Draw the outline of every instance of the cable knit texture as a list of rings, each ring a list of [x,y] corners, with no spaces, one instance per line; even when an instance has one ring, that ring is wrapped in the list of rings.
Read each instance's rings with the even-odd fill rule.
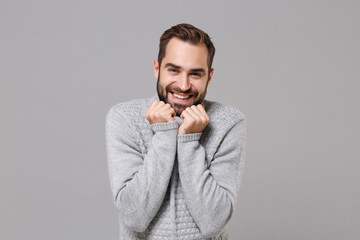
[[[196,239],[219,240],[228,240],[227,224],[234,210],[240,184],[244,161],[246,133],[244,115],[235,108],[231,106],[205,100],[204,105],[210,119],[209,123],[202,133],[177,135],[177,130],[183,120],[176,116],[174,122],[150,124],[144,115],[155,97],[150,98],[133,100],[113,106],[108,113],[106,119],[106,141],[110,182],[115,204],[119,210],[120,239],[131,240],[148,239],[161,240],[178,239],[185,240]]]

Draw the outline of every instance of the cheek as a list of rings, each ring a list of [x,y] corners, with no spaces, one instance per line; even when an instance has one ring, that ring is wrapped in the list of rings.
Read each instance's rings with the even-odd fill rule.
[[[165,80],[164,82],[164,79],[161,75],[161,78],[159,82],[159,87],[163,89],[164,91],[168,85],[166,82]]]
[[[194,82],[193,85],[196,90],[200,93],[205,91],[206,87],[206,82],[204,81],[205,82],[200,81],[202,82],[198,81],[200,82]]]

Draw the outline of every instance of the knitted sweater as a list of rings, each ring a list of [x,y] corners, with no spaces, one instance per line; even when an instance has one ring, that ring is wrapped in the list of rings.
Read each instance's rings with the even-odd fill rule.
[[[179,117],[175,117],[175,122],[150,124],[144,115],[155,98],[133,100],[113,106],[108,113],[106,119],[106,141],[110,182],[115,204],[119,210],[120,239],[155,239],[159,240],[180,239],[184,240],[191,239],[225,240],[229,239],[226,226],[234,210],[238,194],[243,166],[245,149],[245,125],[244,116],[236,109],[230,106],[204,100],[205,109],[211,120],[202,133],[177,135],[177,130],[182,121]]]

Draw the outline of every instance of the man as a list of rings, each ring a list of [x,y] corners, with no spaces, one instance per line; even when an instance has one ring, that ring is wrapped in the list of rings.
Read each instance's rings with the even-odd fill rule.
[[[120,239],[229,239],[226,225],[233,213],[239,189],[244,158],[245,132],[244,116],[234,107],[204,100],[208,84],[212,78],[214,70],[212,65],[215,49],[208,35],[190,24],[179,24],[165,31],[161,37],[158,59],[154,61],[154,74],[157,81],[158,96],[147,99],[138,99],[115,105],[108,113],[106,121],[106,136],[110,181],[115,203],[119,210],[120,219]]]

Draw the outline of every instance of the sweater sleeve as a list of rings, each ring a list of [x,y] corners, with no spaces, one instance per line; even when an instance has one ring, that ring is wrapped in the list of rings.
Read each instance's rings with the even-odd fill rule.
[[[115,204],[119,209],[122,220],[127,227],[135,231],[140,232],[145,231],[151,221],[158,211],[162,203],[165,196],[171,175],[175,159],[177,129],[178,125],[176,122],[151,124],[154,134],[151,141],[151,146],[145,157],[142,154],[138,144],[140,138],[135,131],[134,127],[127,123],[123,116],[113,107],[107,115],[105,127],[106,131],[106,144],[108,160],[108,167],[111,186]]]
[[[245,123],[243,119],[239,121],[227,133],[218,147],[210,166],[208,167],[205,157],[205,149],[199,142],[201,133],[181,135],[178,136],[177,156],[179,167],[179,174],[186,203],[190,213],[205,238],[211,237],[219,233],[230,218],[232,214],[240,183],[244,158],[245,140]]]

